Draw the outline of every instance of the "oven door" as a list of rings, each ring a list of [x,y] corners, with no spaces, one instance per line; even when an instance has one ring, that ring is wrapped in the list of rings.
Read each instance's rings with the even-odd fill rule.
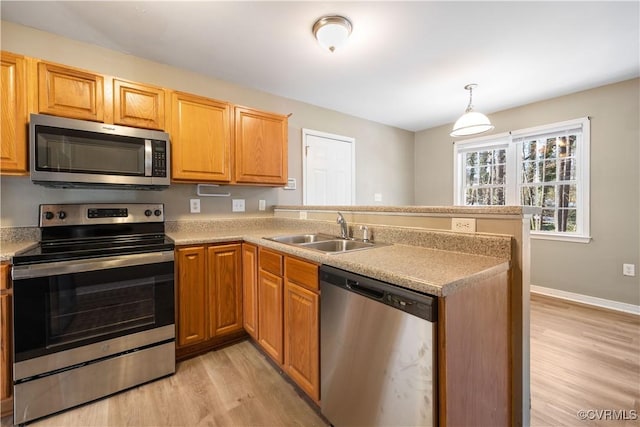
[[[150,330],[170,330],[170,336],[164,338],[175,339],[174,318],[174,260],[173,251],[159,252],[16,266],[12,270],[14,282],[14,364],[20,362],[97,343],[107,342],[122,336],[135,336]]]

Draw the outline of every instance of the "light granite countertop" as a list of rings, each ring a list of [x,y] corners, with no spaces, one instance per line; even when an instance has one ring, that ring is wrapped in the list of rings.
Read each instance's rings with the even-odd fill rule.
[[[39,241],[29,240],[14,242],[2,242],[0,245],[0,261],[10,261],[14,255],[28,250],[38,245]]]
[[[215,231],[209,230],[168,232],[167,235],[175,241],[176,245],[184,245],[244,241],[265,247],[321,264],[325,264],[384,281],[413,290],[438,296],[445,296],[484,279],[508,270],[510,264],[507,259],[440,250],[401,244],[392,244],[364,250],[335,254],[329,254],[297,246],[280,243],[264,238],[296,233],[300,231],[286,228],[267,228],[259,230],[248,230],[244,232]]]
[[[434,242],[429,240],[430,247],[420,246],[420,240],[411,240],[407,234],[398,237],[401,242],[359,251],[331,254],[273,241],[264,237],[311,232],[322,232],[333,234],[334,224],[315,223],[320,229],[307,222],[291,221],[265,221],[261,219],[249,219],[244,221],[231,220],[211,222],[176,223],[168,225],[166,233],[177,245],[212,244],[245,241],[318,263],[343,269],[407,288],[438,296],[446,296],[486,278],[508,270],[510,262],[507,256],[493,257],[481,252],[466,253],[461,249],[479,241],[482,249],[490,248],[490,254],[509,252],[509,240],[502,236],[479,236],[475,238],[447,233],[431,232],[431,240],[444,239],[455,247],[455,251],[451,250],[433,249]],[[39,243],[32,238],[14,240],[3,240],[0,246],[0,261],[10,261],[13,256],[33,247]]]

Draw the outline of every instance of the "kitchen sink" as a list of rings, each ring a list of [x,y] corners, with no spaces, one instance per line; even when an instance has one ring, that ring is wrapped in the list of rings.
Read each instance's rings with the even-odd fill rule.
[[[349,240],[340,239],[338,240],[329,240],[306,244],[302,244],[303,247],[331,253],[352,251],[355,250],[371,248],[376,246],[376,244],[370,242],[366,242]]]
[[[320,233],[308,234],[288,235],[269,237],[265,237],[265,239],[277,242],[296,246],[307,249],[315,250],[327,253],[342,253],[366,249],[383,246],[387,246],[387,244],[342,239],[338,237]]]
[[[326,241],[333,240],[337,237],[320,233],[313,234],[307,234],[289,235],[270,237],[266,238],[266,239],[282,243],[291,244],[296,244],[294,245]]]

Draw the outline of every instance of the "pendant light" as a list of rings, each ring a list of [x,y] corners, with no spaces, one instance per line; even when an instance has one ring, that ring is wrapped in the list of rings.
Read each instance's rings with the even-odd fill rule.
[[[339,48],[345,44],[352,30],[352,24],[348,19],[342,16],[334,15],[329,16],[324,16],[318,19],[312,27],[312,31],[315,37],[321,46],[327,49],[331,52],[334,52],[336,48]]]
[[[472,97],[472,90],[478,86],[477,84],[469,84],[464,87],[464,89],[469,91],[469,103],[463,115],[456,121],[450,134],[450,136],[455,137],[475,135],[489,131],[495,128],[484,114],[474,111],[473,112]]]

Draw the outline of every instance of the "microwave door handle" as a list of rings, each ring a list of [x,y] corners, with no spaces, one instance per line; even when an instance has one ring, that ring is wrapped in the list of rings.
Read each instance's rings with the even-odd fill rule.
[[[145,170],[144,172],[144,176],[152,176],[152,164],[153,160],[152,151],[152,141],[150,140],[145,140],[145,145],[144,166]]]

